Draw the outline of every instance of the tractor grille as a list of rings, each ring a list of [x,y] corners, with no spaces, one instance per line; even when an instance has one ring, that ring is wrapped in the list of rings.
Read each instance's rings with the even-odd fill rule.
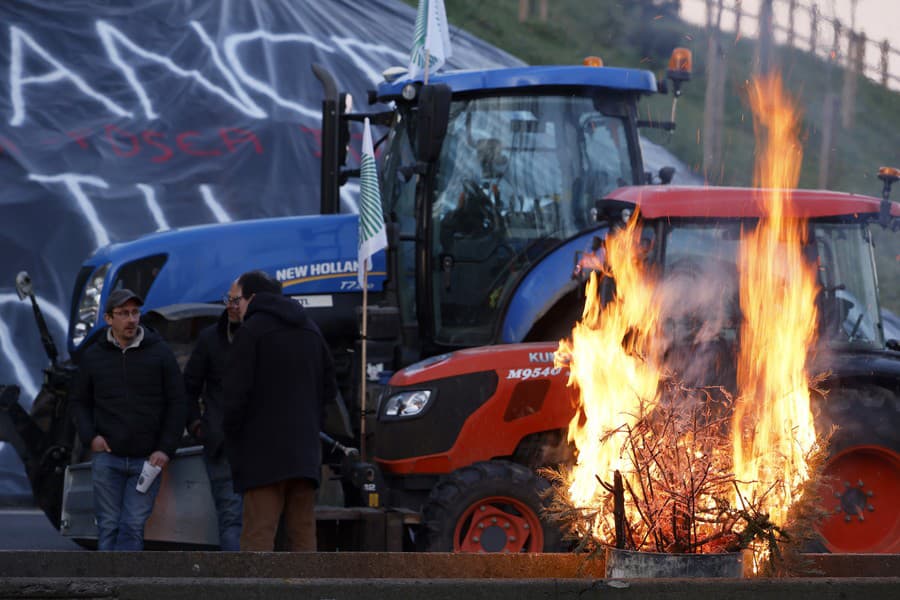
[[[495,371],[484,371],[434,380],[428,385],[435,393],[432,403],[419,417],[386,421],[379,420],[376,429],[376,455],[383,460],[399,460],[439,453],[449,450],[457,439],[466,420],[495,393],[499,381]],[[391,387],[386,390],[384,398],[404,389]],[[414,386],[419,390],[423,386]]]

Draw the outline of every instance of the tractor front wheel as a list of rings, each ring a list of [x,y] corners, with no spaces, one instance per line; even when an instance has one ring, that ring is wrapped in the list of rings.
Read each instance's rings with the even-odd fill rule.
[[[550,485],[525,466],[505,461],[488,461],[474,464],[455,471],[440,481],[431,492],[424,511],[426,530],[425,547],[426,551],[483,553],[490,552],[546,552],[559,551],[561,545],[559,529],[544,521],[540,516],[545,500],[541,495]]]

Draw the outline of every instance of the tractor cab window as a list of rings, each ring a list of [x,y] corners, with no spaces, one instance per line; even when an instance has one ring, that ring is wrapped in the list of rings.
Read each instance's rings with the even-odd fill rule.
[[[669,317],[670,330],[683,342],[684,335],[705,337],[714,336],[731,338],[736,335],[740,313],[738,301],[738,265],[741,225],[735,222],[714,224],[677,224],[667,229],[663,273],[666,290],[663,301],[671,298],[672,306],[664,306],[664,311]],[[867,228],[859,223],[816,223],[811,225],[811,247],[807,249],[811,260],[816,261],[819,292],[816,299],[820,336],[824,341],[883,346],[872,251]],[[745,221],[744,228],[754,225]]]
[[[740,320],[738,289],[738,262],[741,227],[738,222],[719,222],[721,223],[679,224],[668,228],[665,242],[661,299],[667,336],[672,344],[681,348],[690,348],[716,341],[729,344],[736,339]]]
[[[592,98],[579,96],[512,96],[459,100],[452,102],[447,135],[437,169],[432,208],[432,291],[436,342],[452,346],[490,343],[503,307],[518,280],[537,258],[569,237],[596,225],[590,213],[595,201],[614,188],[635,182],[630,139],[623,116],[606,115]]]
[[[826,341],[854,343],[881,347],[883,344],[873,258],[868,230],[861,224],[833,223],[816,223],[813,230],[818,260],[818,282],[820,289],[817,301],[819,313],[820,334]]]
[[[416,180],[411,167],[416,163],[410,139],[414,138],[414,132],[409,131],[409,127],[414,121],[408,118],[408,110],[400,110],[397,114],[387,140],[383,166],[380,171],[383,175],[383,199],[386,217],[398,227],[397,258],[397,288],[401,320],[405,328],[415,328],[416,324],[415,241],[416,229],[415,206]]]

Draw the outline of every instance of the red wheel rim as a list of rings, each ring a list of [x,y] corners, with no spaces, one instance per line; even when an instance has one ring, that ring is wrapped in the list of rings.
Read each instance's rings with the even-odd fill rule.
[[[859,446],[844,450],[829,459],[824,470],[825,482],[822,500],[830,516],[820,524],[819,529],[826,547],[830,552],[853,553],[900,553],[900,455],[884,447],[868,446]]]
[[[543,532],[539,518],[525,503],[513,498],[502,496],[495,496],[480,500],[467,508],[460,517],[454,531],[454,552],[471,552],[475,553],[498,552],[543,552]]]

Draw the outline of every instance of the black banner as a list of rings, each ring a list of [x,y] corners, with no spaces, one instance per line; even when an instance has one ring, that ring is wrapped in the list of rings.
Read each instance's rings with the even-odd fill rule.
[[[0,6],[0,225],[0,382],[20,385],[22,405],[31,406],[47,362],[29,304],[18,299],[13,288],[16,272],[29,270],[56,343],[64,353],[71,291],[81,262],[98,246],[132,239],[155,231],[199,224],[317,212],[319,204],[319,150],[321,86],[311,73],[311,63],[322,63],[334,74],[340,90],[351,92],[357,107],[365,110],[367,90],[374,88],[386,67],[408,65],[416,10],[396,0],[337,1],[333,0],[149,0],[119,3],[102,0],[8,0]],[[451,28],[453,55],[446,68],[486,68],[522,63],[458,29]],[[10,446],[0,443],[0,496],[29,495],[22,467]],[[356,210],[353,189],[341,199],[346,210]]]

